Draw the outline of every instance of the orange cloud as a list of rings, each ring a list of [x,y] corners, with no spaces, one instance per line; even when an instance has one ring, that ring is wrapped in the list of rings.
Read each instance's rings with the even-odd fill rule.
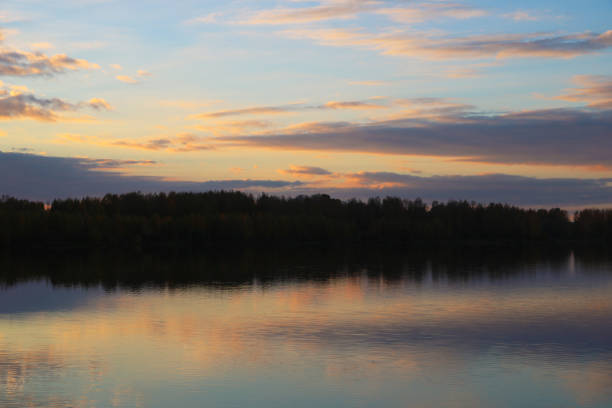
[[[312,7],[288,8],[281,8],[256,12],[239,22],[243,24],[262,25],[275,25],[284,24],[307,23],[335,19],[344,19],[353,18],[356,14],[370,10],[380,3],[376,1],[366,0],[355,0],[351,1],[334,1]]]
[[[101,98],[91,98],[87,103],[88,106],[95,109],[99,110],[103,109],[104,110],[113,110],[113,107],[105,100]]]
[[[377,13],[386,15],[392,20],[403,23],[411,23],[420,22],[435,18],[444,18],[465,19],[481,17],[487,14],[485,10],[475,9],[461,4],[441,2],[439,3],[426,3],[418,4],[414,7],[398,8],[386,8],[377,10]]]
[[[556,97],[555,99],[572,102],[577,102],[586,103],[588,107],[599,109],[612,109],[612,76],[595,76],[583,75],[574,77],[574,82],[583,88],[575,88],[566,90],[568,93]]]
[[[2,45],[4,38],[0,33],[0,75],[13,76],[46,76],[72,71],[86,69],[98,69],[100,65],[81,59],[73,58],[63,54],[58,54],[49,56],[41,52],[31,52],[12,49]],[[52,45],[48,43],[38,43],[36,48],[48,48]]]
[[[210,133],[216,136],[227,134],[233,134],[235,135],[271,127],[272,123],[262,120],[245,120],[243,121],[234,121],[216,122],[209,125],[201,125],[194,127],[199,130]]]
[[[290,108],[281,106],[266,106],[262,107],[255,107],[231,110],[226,110],[207,113],[200,114],[191,116],[193,118],[217,118],[229,116],[252,115],[271,115],[282,114],[290,112]]]
[[[174,136],[142,139],[107,139],[94,136],[87,136],[75,134],[62,134],[57,137],[56,142],[61,143],[83,143],[101,146],[112,147],[121,147],[144,150],[157,151],[184,152],[190,152],[215,149],[213,145],[205,144],[205,139],[196,136],[188,133],[185,133]]]
[[[238,109],[225,110],[194,115],[189,118],[201,119],[214,118],[219,118],[232,116],[251,115],[273,115],[286,114],[300,111],[319,110],[359,109],[378,109],[388,107],[382,104],[373,103],[370,99],[366,101],[329,101],[319,105],[307,105],[299,103],[275,106],[260,106]]]
[[[117,75],[115,78],[120,81],[126,83],[131,84],[135,84],[139,82],[135,79],[127,75]]]
[[[60,120],[65,121],[70,121],[81,120],[85,118],[73,118],[61,116],[57,112],[65,112],[74,111],[84,108],[91,108],[97,110],[111,110],[112,108],[104,99],[98,98],[93,98],[88,102],[84,102],[73,104],[57,98],[40,98],[27,92],[27,87],[17,86],[10,86],[10,90],[0,87],[0,119],[31,119],[41,121],[55,122]]]
[[[299,166],[291,165],[289,169],[285,169],[279,170],[279,173],[294,176],[299,178],[302,177],[308,178],[317,177],[327,177],[335,175],[327,170],[320,167],[306,166]]]
[[[386,106],[369,102],[357,101],[330,101],[321,106],[324,109],[375,109],[386,108]]]
[[[316,29],[304,28],[284,31],[285,35],[298,39],[310,39],[322,45],[342,47],[353,47],[369,49],[387,55],[404,56],[427,59],[523,58],[528,57],[570,58],[603,50],[612,46],[612,29],[601,34],[587,33],[564,35],[526,34],[483,35],[460,37],[442,37],[429,35],[425,33],[417,35],[411,32],[396,31],[384,33],[373,33],[352,29]]]

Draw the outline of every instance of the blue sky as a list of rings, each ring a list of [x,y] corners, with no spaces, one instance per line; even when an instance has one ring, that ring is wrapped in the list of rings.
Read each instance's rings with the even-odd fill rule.
[[[5,0],[0,7],[0,151],[71,160],[107,160],[113,168],[86,167],[86,171],[125,178],[154,177],[167,183],[245,180],[282,181],[279,193],[294,194],[296,182],[309,191],[325,191],[344,196],[358,190],[360,195],[380,195],[386,187],[407,198],[420,195],[403,176],[434,177],[487,177],[494,175],[523,177],[531,181],[569,179],[597,183],[606,194],[611,173],[612,61],[611,1],[533,1],[527,2],[359,0],[199,1],[71,1]],[[568,203],[560,190],[557,201],[569,205],[609,205],[605,193],[597,201]],[[488,185],[490,200],[508,198]],[[385,182],[363,174],[395,175]],[[519,194],[510,201],[523,205],[531,204]],[[448,192],[448,198],[459,198],[460,192]],[[554,197],[544,204],[556,205]],[[74,190],[75,195],[91,193]],[[443,189],[435,197],[445,197]]]

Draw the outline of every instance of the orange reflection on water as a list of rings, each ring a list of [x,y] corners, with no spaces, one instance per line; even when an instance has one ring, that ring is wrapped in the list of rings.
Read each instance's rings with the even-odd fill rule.
[[[584,405],[605,394],[606,375],[612,372],[612,363],[601,363],[589,371],[590,387],[578,385],[571,371],[583,365],[574,354],[577,345],[557,335],[568,330],[582,331],[586,323],[601,324],[612,316],[612,284],[608,281],[595,287],[586,285],[572,288],[531,285],[509,287],[490,284],[471,285],[436,283],[387,282],[364,276],[335,278],[322,282],[283,283],[270,286],[254,285],[232,290],[198,287],[178,289],[151,289],[136,293],[124,292],[93,296],[85,305],[68,310],[24,314],[14,318],[0,317],[0,350],[3,356],[19,356],[1,363],[2,387],[6,398],[27,402],[37,391],[29,388],[40,377],[61,382],[64,375],[78,375],[78,381],[64,386],[65,392],[80,395],[69,400],[76,406],[98,406],[88,397],[103,395],[110,406],[147,406],[147,394],[137,386],[141,383],[162,384],[169,381],[190,384],[227,377],[240,379],[254,375],[289,377],[312,382],[313,378],[342,388],[356,386],[353,392],[364,397],[375,395],[398,381],[417,383],[425,378],[452,379],[456,387],[469,387],[459,374],[474,369],[474,361],[480,361],[486,370],[496,361],[495,350],[503,350],[505,358],[546,371],[559,352],[565,364],[553,373]],[[542,350],[541,344],[558,340],[559,344]],[[531,332],[544,324],[548,327],[540,334]],[[509,342],[500,349],[498,344],[505,339]]]

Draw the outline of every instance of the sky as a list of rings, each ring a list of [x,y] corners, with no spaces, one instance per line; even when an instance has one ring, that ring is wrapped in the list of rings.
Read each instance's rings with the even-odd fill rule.
[[[2,0],[0,10],[0,194],[47,201],[57,198],[104,194],[108,192],[231,189],[287,195],[325,193],[345,199],[392,195],[429,200],[467,199],[484,202],[499,201],[524,206],[558,206],[570,208],[612,205],[612,0],[541,1],[277,0],[197,1],[137,0]]]

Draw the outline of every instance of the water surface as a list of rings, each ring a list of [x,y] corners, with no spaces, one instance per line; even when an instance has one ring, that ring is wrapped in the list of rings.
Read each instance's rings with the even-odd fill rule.
[[[160,259],[102,261],[88,258],[58,262],[12,259],[2,264],[0,299],[0,407],[408,407],[612,407],[612,270],[609,261],[567,253],[553,255],[481,254],[470,256],[410,255],[390,257],[383,254],[355,262],[352,257],[286,256],[262,262],[258,254],[226,260]]]

